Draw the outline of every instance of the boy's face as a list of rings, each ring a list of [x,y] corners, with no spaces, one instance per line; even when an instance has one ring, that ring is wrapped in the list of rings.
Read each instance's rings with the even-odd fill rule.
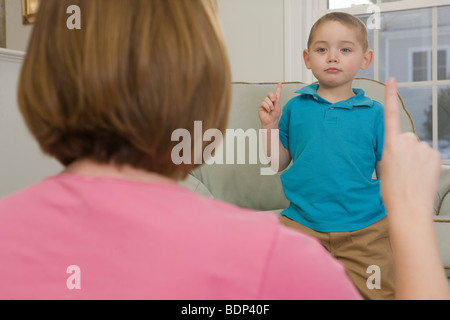
[[[314,76],[318,79],[320,84],[330,87],[337,87],[352,82],[355,76],[360,69],[367,69],[371,64],[373,57],[373,53],[370,49],[365,53],[361,43],[358,31],[336,21],[329,21],[319,26],[313,37],[313,40],[309,49],[304,51],[304,57],[307,68],[312,70]]]

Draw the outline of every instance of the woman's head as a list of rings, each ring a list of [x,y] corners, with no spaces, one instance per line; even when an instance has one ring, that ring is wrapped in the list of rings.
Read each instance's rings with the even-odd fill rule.
[[[203,129],[214,128],[224,130],[228,116],[231,90],[231,78],[226,50],[216,15],[215,3],[211,0],[46,0],[41,5],[22,70],[19,87],[19,106],[28,126],[45,153],[55,157],[66,166],[75,161],[88,158],[98,162],[132,166],[172,177],[184,177],[194,165],[177,166],[171,160],[171,151],[177,142],[171,142],[171,135],[176,129],[183,128],[193,131],[194,121],[202,121]],[[81,10],[81,30],[68,30],[66,23],[70,16],[66,8],[76,4]]]

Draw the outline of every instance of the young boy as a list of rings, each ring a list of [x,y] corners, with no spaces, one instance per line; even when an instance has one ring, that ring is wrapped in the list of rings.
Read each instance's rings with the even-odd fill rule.
[[[271,150],[269,142],[267,152],[277,162],[280,171],[285,170],[293,159],[293,164],[280,178],[290,206],[282,212],[281,220],[285,225],[298,229],[319,239],[325,248],[345,265],[348,274],[365,299],[394,299],[393,268],[385,209],[381,199],[379,180],[372,179],[375,168],[379,177],[378,162],[381,161],[384,139],[384,110],[381,104],[366,97],[363,90],[352,88],[354,78],[360,69],[367,69],[372,62],[373,52],[368,49],[368,35],[366,27],[359,19],[344,13],[331,13],[323,17],[313,26],[308,43],[308,49],[304,51],[304,59],[307,67],[319,81],[296,92],[300,95],[287,102],[280,120],[281,110],[280,105],[281,83],[275,95],[271,94],[261,103],[258,110],[263,130],[280,130],[280,150]]]

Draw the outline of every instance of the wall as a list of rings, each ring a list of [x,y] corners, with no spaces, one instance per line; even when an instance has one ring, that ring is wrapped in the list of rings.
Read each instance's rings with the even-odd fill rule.
[[[248,82],[274,82],[284,80],[284,0],[218,0],[219,14],[228,48],[233,76],[233,81]],[[32,27],[28,25],[22,25],[21,10],[21,0],[5,0],[6,12],[7,49],[25,51]]]
[[[32,30],[32,26],[22,24],[22,8],[20,0],[5,0],[6,16],[6,47],[9,49],[21,51],[25,51],[30,34]]]
[[[17,84],[24,53],[5,49],[0,49],[0,150],[1,154],[0,159],[0,197],[4,196],[27,186],[61,170],[62,167],[54,160],[47,157],[42,154],[37,144],[27,129],[22,118],[17,106]]]
[[[218,0],[219,8],[219,15],[223,28],[228,49],[231,63],[234,81],[249,82],[275,82],[284,80],[284,0]]]

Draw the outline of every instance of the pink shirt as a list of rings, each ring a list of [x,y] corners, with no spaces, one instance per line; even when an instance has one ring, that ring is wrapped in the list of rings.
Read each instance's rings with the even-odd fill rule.
[[[212,300],[343,299],[361,299],[360,295],[348,279],[342,266],[328,254],[316,240],[280,225],[275,215],[245,210],[218,201],[205,198],[175,184],[156,184],[108,178],[93,178],[67,174],[62,174],[47,179],[18,193],[0,200],[0,299],[167,299]]]

